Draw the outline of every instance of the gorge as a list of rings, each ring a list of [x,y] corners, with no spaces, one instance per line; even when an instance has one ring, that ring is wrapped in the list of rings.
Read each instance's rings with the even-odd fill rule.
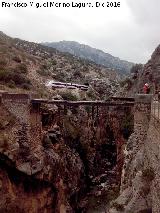
[[[119,101],[97,102],[75,102],[51,101],[35,99],[30,99],[29,95],[3,93],[1,96],[1,111],[4,114],[11,114],[13,117],[13,126],[8,124],[1,131],[1,161],[3,164],[1,171],[2,183],[5,187],[5,192],[3,188],[3,195],[2,206],[10,211],[14,209],[20,208],[19,211],[28,212],[54,212],[83,212],[87,210],[87,201],[85,197],[89,192],[93,191],[93,195],[105,197],[109,190],[113,190],[117,191],[120,185],[123,162],[123,147],[126,140],[132,132],[133,118],[133,108],[134,102]],[[20,203],[19,196],[23,196],[24,201]],[[126,132],[127,125],[130,125],[130,132]],[[16,199],[19,203],[19,206],[14,205]],[[10,135],[5,134],[10,130]],[[32,205],[28,205],[31,200]]]
[[[159,133],[160,103],[158,92],[159,88],[160,45],[155,51],[147,64],[139,66],[130,78],[123,79],[112,66],[107,68],[89,61],[77,58],[69,54],[63,54],[57,50],[34,43],[11,38],[0,32],[0,166],[0,212],[9,213],[13,212],[34,213],[40,212],[53,213],[131,213],[159,213],[160,204],[159,190],[160,186],[159,171],[159,143],[160,137]],[[142,94],[143,86],[147,81],[150,86],[151,94]],[[121,66],[125,65],[127,71],[132,64],[121,60]],[[111,58],[111,62],[119,60]]]

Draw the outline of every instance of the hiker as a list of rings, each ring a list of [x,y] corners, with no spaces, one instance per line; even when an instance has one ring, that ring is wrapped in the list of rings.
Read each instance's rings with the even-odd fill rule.
[[[150,88],[148,83],[145,83],[144,88],[143,86],[143,90],[145,94],[149,94],[150,92]]]

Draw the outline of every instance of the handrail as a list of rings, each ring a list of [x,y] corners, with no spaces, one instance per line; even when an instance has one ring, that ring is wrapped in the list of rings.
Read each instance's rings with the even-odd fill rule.
[[[156,121],[160,122],[160,94],[155,94],[152,101],[152,107],[151,112],[152,116]]]
[[[132,106],[134,105],[134,101],[127,101],[125,100],[124,102],[120,101],[122,102],[116,101],[109,101],[111,100],[105,101],[70,101],[60,100],[56,100],[40,99],[33,99],[32,98],[31,103],[40,104],[42,103],[47,104],[64,105],[71,105],[78,106],[83,105],[100,106]]]

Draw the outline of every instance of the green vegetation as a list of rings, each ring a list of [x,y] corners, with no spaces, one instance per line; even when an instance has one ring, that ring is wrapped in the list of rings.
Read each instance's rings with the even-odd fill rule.
[[[7,65],[7,61],[3,58],[1,58],[0,61],[0,69],[5,69],[3,68]]]
[[[61,97],[65,100],[70,101],[77,101],[78,100],[77,96],[68,91],[64,92],[60,92]]]
[[[42,76],[50,76],[50,72],[47,70],[43,69],[39,69],[38,71],[37,69],[37,73],[41,75]]]
[[[51,76],[51,72],[49,71],[50,65],[45,63],[43,65],[42,63],[40,67],[38,71],[37,69],[37,73],[41,75],[42,76]]]
[[[126,78],[126,79],[120,82],[120,86],[122,87],[127,86],[128,91],[133,85],[133,83],[131,79],[130,78]]]
[[[37,87],[36,90],[37,95],[38,93],[38,98],[50,98],[50,97],[47,91],[46,91],[44,86],[40,86],[42,87]]]
[[[28,70],[27,66],[24,62],[23,64],[22,61],[19,55],[15,50],[14,52],[10,45],[6,44],[5,46],[1,46],[0,45],[1,52],[0,50],[0,83],[6,85],[11,88],[22,87],[20,88],[29,89],[31,88],[31,83],[27,76]],[[3,47],[5,47],[5,50],[7,51],[2,51],[3,49]]]
[[[97,98],[93,90],[91,89],[90,88],[87,92],[87,96],[92,100],[96,100]]]
[[[56,60],[52,60],[51,63],[54,67],[57,63]]]
[[[66,77],[65,73],[61,72],[55,74],[57,75],[53,78],[58,81],[65,82],[63,81],[67,78]]]
[[[78,70],[75,70],[73,74],[73,77],[76,78],[82,78],[83,77],[82,73]]]
[[[15,85],[23,88],[25,83],[25,88],[27,84],[28,89],[30,86],[31,88],[31,83],[29,79],[23,74],[16,72],[14,71],[16,70],[9,70],[1,69],[0,72],[0,81],[7,84],[8,85],[13,88],[14,86],[15,88]]]
[[[28,70],[26,64],[22,63],[20,64],[19,64],[15,67],[15,71],[17,71],[19,73],[23,74],[27,74]]]

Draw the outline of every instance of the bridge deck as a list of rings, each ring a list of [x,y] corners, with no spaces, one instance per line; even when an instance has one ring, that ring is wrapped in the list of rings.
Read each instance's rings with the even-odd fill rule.
[[[135,98],[129,97],[117,97],[113,96],[109,98],[109,100],[120,101],[133,102],[135,101]]]
[[[33,99],[32,98],[31,103],[36,104],[36,103],[38,104],[42,103],[47,104],[64,105],[81,106],[81,105],[98,106],[133,106],[134,104],[134,102],[132,101],[126,101],[122,102],[121,100],[121,102],[117,101],[70,101],[60,100],[56,100],[40,99]]]

